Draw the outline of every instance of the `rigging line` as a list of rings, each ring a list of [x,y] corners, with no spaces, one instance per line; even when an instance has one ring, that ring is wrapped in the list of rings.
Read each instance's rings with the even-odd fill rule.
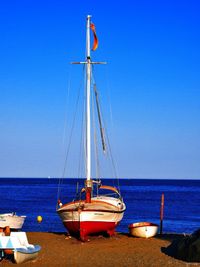
[[[109,106],[111,127],[111,134],[114,135],[112,134],[114,130],[113,115],[111,101],[111,97],[110,82],[108,74],[108,69],[106,65],[105,72],[107,84],[107,94]],[[117,176],[117,169],[116,164],[114,160],[114,158],[112,154],[111,146],[109,143],[110,148],[110,152],[114,167],[115,170],[114,170],[117,180],[118,184],[118,188],[120,192],[119,180]],[[109,135],[107,133],[107,139]],[[109,139],[108,142],[110,143]]]
[[[107,91],[106,89],[107,95],[109,105],[110,117],[111,127],[112,133],[114,128],[113,117],[112,107],[111,100],[111,93],[110,84],[110,80],[109,78],[107,65],[106,64],[105,69],[106,83]]]
[[[95,125],[95,114],[94,101],[95,103],[94,96],[94,91],[92,89],[92,111],[93,125],[94,137],[94,141],[95,157],[96,173],[96,179],[98,180],[100,177],[100,171],[99,171],[100,169],[98,153],[98,148],[97,137],[97,133]]]
[[[85,106],[85,102],[84,100],[84,105],[83,110],[81,122],[81,132],[80,147],[80,155],[79,160],[78,173],[78,177],[76,178],[80,178],[81,176],[81,165],[82,161],[81,160],[81,155],[83,158],[83,153],[84,137],[84,122]]]
[[[85,89],[84,91],[84,96],[83,105],[83,109],[81,123],[81,131],[80,148],[80,155],[79,159],[78,174],[78,178],[81,178],[81,164],[84,160],[84,168],[86,174],[86,150],[84,140],[85,140],[85,136],[84,125],[85,119],[86,119],[84,115],[86,114],[86,94]],[[86,88],[86,79],[85,68],[85,64],[84,66],[84,89]],[[83,161],[81,161],[81,154],[83,158]]]
[[[111,161],[113,168],[114,176],[115,176],[117,180],[117,185],[120,193],[120,188],[119,181],[117,173],[116,162],[115,164],[114,158],[112,152],[110,143],[107,131],[107,126],[106,128],[105,121],[103,115],[103,114],[101,111],[102,121],[105,123],[103,123],[105,127],[104,126],[105,130],[105,135],[107,139],[108,143],[108,148],[110,149],[108,149],[110,157],[109,157]],[[100,103],[99,101],[100,110],[102,110]],[[94,75],[93,78],[94,80]]]
[[[113,168],[114,176],[116,177],[118,190],[120,194],[120,186],[119,179],[118,175],[117,164],[113,156],[113,155],[110,142],[109,136],[107,132],[107,127],[105,127],[105,130],[107,139],[108,147],[110,149],[108,149],[110,157],[109,157],[111,161]]]
[[[68,107],[68,102],[70,93],[71,81],[71,66],[70,65],[69,69],[70,67],[68,75],[67,92],[65,101],[65,106]],[[68,114],[67,110],[64,114],[64,127],[62,141],[62,148],[65,144],[65,142],[64,142],[66,134],[67,124],[67,112]],[[60,195],[60,191],[61,185],[63,181],[62,182],[62,178],[59,178],[58,183],[57,199],[59,199]],[[62,177],[62,170],[61,173],[60,177]],[[58,205],[57,206],[58,208]]]
[[[117,174],[117,169],[116,165],[112,152],[110,142],[108,136],[107,137],[108,144],[110,155],[111,161],[113,166],[114,172],[114,174],[117,180],[117,184],[119,193],[120,193],[120,187],[119,178]]]
[[[94,141],[95,153],[96,173],[96,179],[98,183],[96,185],[96,194],[98,197],[99,193],[99,187],[101,174],[100,170],[101,170],[100,166],[99,155],[98,145],[97,138],[97,131],[95,125],[96,125],[95,122],[97,120],[95,114],[95,101],[94,90],[91,92],[93,93],[93,99],[92,104],[93,102],[93,120],[94,136]],[[94,86],[93,88],[94,89]]]
[[[98,118],[100,129],[101,140],[102,144],[103,151],[105,154],[106,150],[106,144],[105,139],[103,126],[101,116],[101,111],[99,103],[98,94],[98,93],[94,77],[93,78],[93,85],[94,83],[93,87],[95,96],[97,111]]]
[[[68,75],[69,75],[67,86],[67,91],[66,98],[65,102],[67,103],[65,103],[66,105],[64,106],[68,107],[69,95],[70,95],[71,79],[71,69],[69,73]],[[64,126],[63,137],[62,144],[64,147],[65,143],[65,139],[67,126],[67,113],[69,112],[65,112],[64,121]],[[71,64],[70,67],[71,68]]]
[[[98,98],[98,94],[96,86],[96,84],[94,84],[94,90],[96,103],[97,109],[98,118],[100,129],[101,138],[103,151],[105,154],[106,150],[106,146],[105,141],[104,131],[102,123],[100,108]]]
[[[71,129],[69,141],[66,155],[65,162],[64,166],[65,166],[63,170],[63,174],[62,176],[64,179],[64,175],[66,170],[68,157],[71,144],[72,136],[75,125],[76,118],[78,110],[78,104],[80,99],[80,95],[81,89],[80,91],[81,87],[81,83],[79,87],[78,94],[76,104],[74,118],[73,117],[72,127]],[[83,68],[84,70],[84,65]]]
[[[76,190],[75,200],[76,199],[79,197],[79,187],[81,175],[81,165],[82,161],[81,160],[83,152],[83,130],[82,132],[83,124],[83,115],[82,113],[82,117],[81,122],[82,120],[81,126],[82,124],[81,128],[81,132],[80,145],[79,151],[80,151],[79,155],[78,170],[78,177],[75,178],[78,178]]]
[[[71,129],[70,133],[69,140],[67,148],[66,155],[64,162],[64,167],[61,180],[62,178],[63,180],[64,176],[66,170],[68,157],[71,144],[73,130],[74,130],[75,123],[76,117],[78,110],[78,105],[80,97],[81,87],[81,81],[80,83],[78,93],[78,94],[75,107],[75,112],[73,120]],[[60,193],[60,189],[61,183],[59,178],[59,182],[57,195],[57,199],[59,199]],[[85,67],[83,64],[83,73],[85,68]]]
[[[98,174],[96,174],[99,181],[100,181],[100,178],[102,174],[101,175],[101,170],[99,158],[99,153],[98,146],[97,137],[97,133],[95,125],[95,107],[94,109],[95,104],[94,103],[96,102],[95,95],[96,93],[95,92],[96,86],[93,74],[92,72],[93,92],[92,90],[93,96],[93,108],[94,120],[95,140],[94,139],[95,143],[95,147],[96,151],[95,149],[96,155],[95,153],[96,159],[96,173]],[[98,186],[97,188],[97,195],[98,193]],[[100,113],[100,108],[99,111]],[[104,142],[105,144],[105,139]],[[99,117],[99,114],[98,115]]]
[[[111,147],[109,136],[107,131],[107,127],[106,127],[105,123],[104,123],[105,127],[105,135],[107,140],[108,146],[108,152],[109,158],[111,161],[113,169],[114,176],[116,177],[118,189],[120,193],[120,187],[118,174],[116,173],[118,173],[116,163],[114,159]],[[103,114],[102,113],[102,118],[104,122],[104,120]]]

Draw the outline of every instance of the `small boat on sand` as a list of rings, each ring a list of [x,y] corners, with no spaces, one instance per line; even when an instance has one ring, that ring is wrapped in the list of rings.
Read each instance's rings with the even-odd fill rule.
[[[17,213],[11,212],[13,213],[8,213],[0,214],[0,228],[3,228],[7,226],[12,230],[12,229],[17,230],[21,229],[24,223],[26,216],[19,216],[15,214]]]
[[[133,223],[128,226],[130,235],[137,237],[148,238],[152,237],[156,235],[158,231],[158,225],[150,222],[139,222],[137,223]]]
[[[23,263],[28,261],[32,261],[36,259],[41,248],[39,245],[35,245],[35,246],[27,248],[19,248],[14,250],[14,261],[18,264]]]
[[[1,231],[0,236],[0,259],[2,259],[8,255],[8,254],[13,255],[14,259],[14,260],[17,264],[27,262],[27,261],[31,261],[36,259],[41,248],[39,245],[35,245],[29,244],[27,237],[25,232],[10,232],[9,235],[5,235],[5,233]]]

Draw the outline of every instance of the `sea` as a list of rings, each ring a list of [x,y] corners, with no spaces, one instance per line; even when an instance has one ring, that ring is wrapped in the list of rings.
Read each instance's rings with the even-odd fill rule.
[[[160,219],[161,195],[164,194],[164,206],[163,229],[163,233],[191,233],[200,228],[200,180],[152,179],[119,179],[120,191],[126,205],[126,210],[123,219],[117,228],[118,232],[128,233],[128,224],[137,222],[148,221],[160,225]],[[16,212],[17,215],[27,215],[23,228],[24,231],[41,232],[66,232],[59,217],[56,212],[56,208],[58,196],[63,203],[72,201],[76,196],[77,183],[78,181],[80,186],[83,180],[72,179],[66,178],[62,180],[55,178],[0,178],[0,196],[1,202],[0,213]],[[113,179],[104,179],[106,185],[113,185]],[[43,218],[42,222],[38,224],[37,217],[39,214]]]

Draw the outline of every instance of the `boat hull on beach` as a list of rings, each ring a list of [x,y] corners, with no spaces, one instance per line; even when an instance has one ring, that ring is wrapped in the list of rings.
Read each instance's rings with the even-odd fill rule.
[[[77,236],[83,241],[87,240],[88,236],[91,235],[101,233],[105,233],[111,236],[115,233],[115,229],[118,224],[122,220],[125,209],[125,204],[119,199],[111,197],[106,197],[100,196],[102,197],[96,197],[91,199],[91,203],[87,203],[84,201],[77,201],[69,203],[64,205],[59,209],[57,211],[70,235]]]
[[[156,235],[158,231],[158,225],[153,223],[147,222],[137,222],[139,223],[134,223],[129,225],[129,231],[130,235],[137,237],[148,238],[152,237]]]
[[[5,257],[6,259],[7,255],[12,255],[14,256],[14,260],[17,264],[22,263],[29,261],[35,260],[36,259],[41,248],[39,245],[35,245],[29,244],[27,237],[26,232],[13,231],[15,232],[6,233],[6,236],[4,232],[0,234],[0,257],[1,259]]]
[[[9,227],[11,230],[14,229],[18,230],[21,229],[24,223],[24,221],[26,217],[27,216],[19,216],[13,213],[7,213],[5,214],[0,214],[0,228],[5,228],[3,227],[9,226]]]
[[[25,262],[29,261],[33,261],[38,257],[39,251],[40,253],[41,247],[38,245],[36,245],[32,248],[19,248],[14,250],[14,259],[17,264],[25,263]]]

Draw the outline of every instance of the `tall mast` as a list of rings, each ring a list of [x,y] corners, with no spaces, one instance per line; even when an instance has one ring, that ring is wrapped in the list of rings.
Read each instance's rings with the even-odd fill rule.
[[[91,178],[91,113],[90,105],[91,81],[91,65],[94,64],[106,64],[106,62],[93,62],[91,61],[90,52],[91,52],[90,45],[90,35],[91,21],[90,23],[91,16],[89,15],[87,16],[86,35],[86,61],[82,62],[72,62],[72,64],[86,64],[86,179],[85,183],[86,195],[86,202],[89,203],[91,202],[91,196],[92,186],[93,182]]]
[[[90,20],[91,16],[89,15],[88,14],[87,18],[86,45],[86,54],[87,58],[86,59],[87,64],[86,73],[86,176],[87,180],[91,180],[91,128],[90,101],[90,94],[91,88],[90,90],[91,84],[91,68],[90,49]]]
[[[87,21],[86,40],[86,67],[87,65],[86,72],[86,202],[90,203],[91,201],[92,179],[91,181],[91,123],[90,104],[91,82],[91,67],[90,48],[90,20],[91,16],[89,14],[87,17]]]

